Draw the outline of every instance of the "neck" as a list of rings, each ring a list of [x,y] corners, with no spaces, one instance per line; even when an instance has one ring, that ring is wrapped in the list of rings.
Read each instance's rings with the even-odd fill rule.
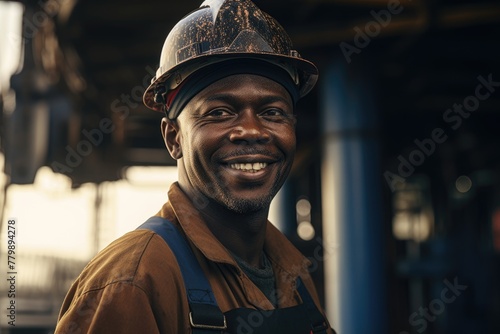
[[[253,212],[240,213],[230,210],[216,202],[209,200],[208,204],[200,212],[207,226],[218,240],[232,253],[251,265],[260,268],[265,238],[269,206],[260,210]],[[192,195],[189,191],[183,190],[192,198],[200,198]]]
[[[268,209],[256,212],[241,214],[229,211],[219,215],[212,209],[209,204],[207,210],[203,210],[202,214],[208,227],[218,240],[231,252],[246,262],[253,266],[258,267],[261,265],[262,254],[264,245],[267,222]],[[222,210],[228,211],[226,208]]]

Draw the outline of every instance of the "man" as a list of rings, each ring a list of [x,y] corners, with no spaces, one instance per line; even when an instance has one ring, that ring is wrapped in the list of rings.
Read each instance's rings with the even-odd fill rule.
[[[62,307],[56,333],[334,333],[320,308],[312,280],[307,270],[309,262],[267,219],[270,203],[284,182],[291,168],[295,150],[295,123],[294,108],[297,100],[311,90],[317,78],[317,69],[313,64],[303,59],[293,50],[288,36],[275,20],[261,11],[249,0],[206,0],[199,9],[182,19],[171,31],[164,44],[159,68],[144,96],[145,106],[167,113],[161,124],[164,141],[171,156],[178,161],[179,179],[169,190],[168,201],[157,215],[139,229],[129,233],[109,245],[88,264],[70,290]]]

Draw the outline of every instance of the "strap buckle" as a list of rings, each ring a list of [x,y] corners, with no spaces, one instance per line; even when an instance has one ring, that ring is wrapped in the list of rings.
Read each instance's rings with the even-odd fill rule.
[[[327,329],[329,328],[326,323],[327,322],[323,322],[320,324],[312,325],[312,327],[311,334],[322,333],[326,333]]]
[[[226,318],[223,314],[223,325],[216,325],[198,324],[193,321],[192,311],[189,314],[190,325],[194,328],[204,329],[221,330],[225,330],[227,329],[227,325]]]

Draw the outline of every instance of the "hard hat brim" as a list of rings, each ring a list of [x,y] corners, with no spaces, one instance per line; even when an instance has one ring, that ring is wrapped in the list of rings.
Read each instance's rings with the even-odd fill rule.
[[[256,59],[263,60],[282,68],[287,69],[291,68],[296,70],[297,74],[297,78],[292,78],[296,83],[299,89],[299,94],[301,98],[311,91],[318,79],[318,69],[313,63],[300,57],[266,53],[234,53],[228,52],[211,55],[204,54],[185,61],[162,73],[160,68],[157,73],[157,77],[152,78],[152,82],[146,90],[143,97],[143,102],[145,106],[153,110],[160,112],[164,112],[164,105],[155,101],[156,88],[162,84],[166,86],[167,91],[174,88],[188,76],[194,74],[200,69],[212,64],[230,61],[233,59]],[[244,68],[241,72],[244,73]]]

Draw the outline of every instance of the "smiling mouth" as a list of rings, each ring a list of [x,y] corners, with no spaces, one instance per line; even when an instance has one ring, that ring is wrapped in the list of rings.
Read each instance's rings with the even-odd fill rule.
[[[252,163],[232,163],[228,166],[232,169],[240,170],[246,172],[251,173],[255,173],[267,167],[269,163],[263,162],[256,162]]]

